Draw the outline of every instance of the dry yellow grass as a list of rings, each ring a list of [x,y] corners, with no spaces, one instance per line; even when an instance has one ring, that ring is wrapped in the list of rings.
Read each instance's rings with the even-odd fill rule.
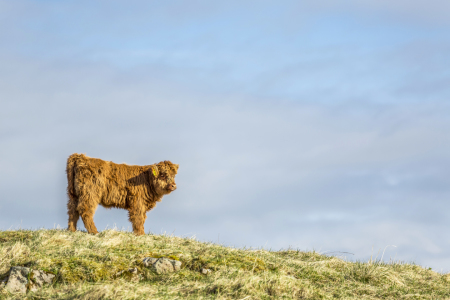
[[[322,255],[316,252],[251,250],[237,249],[209,243],[198,242],[194,239],[151,234],[138,237],[128,232],[113,230],[106,230],[95,236],[80,232],[70,232],[63,230],[19,230],[15,231],[0,231],[0,279],[6,277],[10,266],[28,266],[34,269],[42,269],[57,274],[55,284],[25,296],[29,299],[233,299],[450,299],[450,275],[437,273],[413,264],[370,262],[366,263],[345,261],[336,257]],[[165,257],[180,260],[183,264],[182,270],[174,274],[157,275],[142,266],[141,260],[146,256]],[[135,283],[126,273],[118,278],[113,275],[132,267],[138,268],[140,281]],[[24,295],[11,295],[3,289],[0,293],[0,299],[23,299]],[[204,267],[214,271],[208,275],[203,275],[198,271]]]

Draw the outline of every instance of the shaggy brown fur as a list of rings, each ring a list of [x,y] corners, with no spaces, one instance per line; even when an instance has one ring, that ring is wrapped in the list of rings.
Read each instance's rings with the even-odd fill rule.
[[[129,210],[129,219],[132,224],[134,233],[138,235],[144,234],[144,224],[147,212],[156,206],[156,202],[160,202],[163,196],[170,193],[176,189],[175,178],[179,165],[166,161],[154,165],[138,166],[132,166],[124,164],[117,164],[75,153],[68,158],[66,171],[68,180],[67,190],[69,198],[67,206],[69,215],[68,230],[76,231],[78,218],[81,217],[88,232],[94,234],[98,232],[93,220],[96,209],[99,204],[107,208],[115,207]]]

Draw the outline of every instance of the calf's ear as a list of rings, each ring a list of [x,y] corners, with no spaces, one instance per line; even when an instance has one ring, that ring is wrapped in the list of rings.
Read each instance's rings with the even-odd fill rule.
[[[158,178],[159,174],[159,171],[157,166],[151,166],[150,169],[150,173],[155,177],[153,178]]]
[[[177,164],[173,164],[174,167],[176,171],[178,171],[179,165]]]

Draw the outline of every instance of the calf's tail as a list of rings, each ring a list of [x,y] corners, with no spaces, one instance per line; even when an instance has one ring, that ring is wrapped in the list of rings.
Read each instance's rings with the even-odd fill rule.
[[[75,173],[76,165],[78,160],[82,155],[74,153],[70,156],[67,161],[66,171],[68,183],[67,190],[68,197],[68,201],[67,205],[69,218],[68,225],[68,230],[72,231],[76,231],[77,223],[79,217],[79,213],[77,209],[78,203],[78,196],[75,190]]]

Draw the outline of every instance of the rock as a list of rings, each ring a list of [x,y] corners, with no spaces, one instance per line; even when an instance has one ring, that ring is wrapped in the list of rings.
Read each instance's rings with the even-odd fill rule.
[[[174,271],[177,272],[181,270],[182,263],[180,261],[172,260],[173,268],[174,266]]]
[[[206,275],[211,273],[212,271],[209,269],[203,268],[200,270],[202,274]]]
[[[9,277],[6,284],[5,288],[9,291],[13,293],[26,293],[28,290],[35,291],[40,288],[45,284],[51,284],[56,275],[48,273],[38,270],[30,270],[30,268],[22,267],[11,267]],[[30,280],[27,280],[29,276]]]
[[[53,274],[38,270],[33,270],[32,269],[30,278],[31,282],[29,284],[29,288],[31,291],[35,291],[39,288],[40,288],[45,284],[52,284],[55,277],[55,275]]]
[[[30,271],[30,269],[25,267],[11,267],[9,277],[5,287],[9,292],[14,293],[26,293],[27,291],[28,275]]]
[[[147,257],[143,259],[143,262],[144,266],[149,267],[155,263],[158,259],[159,258]]]
[[[181,262],[179,261],[166,258],[158,258],[146,257],[148,258],[144,258],[143,262],[144,266],[151,268],[152,270],[158,274],[168,273],[172,272],[176,272],[180,270],[181,268]]]

